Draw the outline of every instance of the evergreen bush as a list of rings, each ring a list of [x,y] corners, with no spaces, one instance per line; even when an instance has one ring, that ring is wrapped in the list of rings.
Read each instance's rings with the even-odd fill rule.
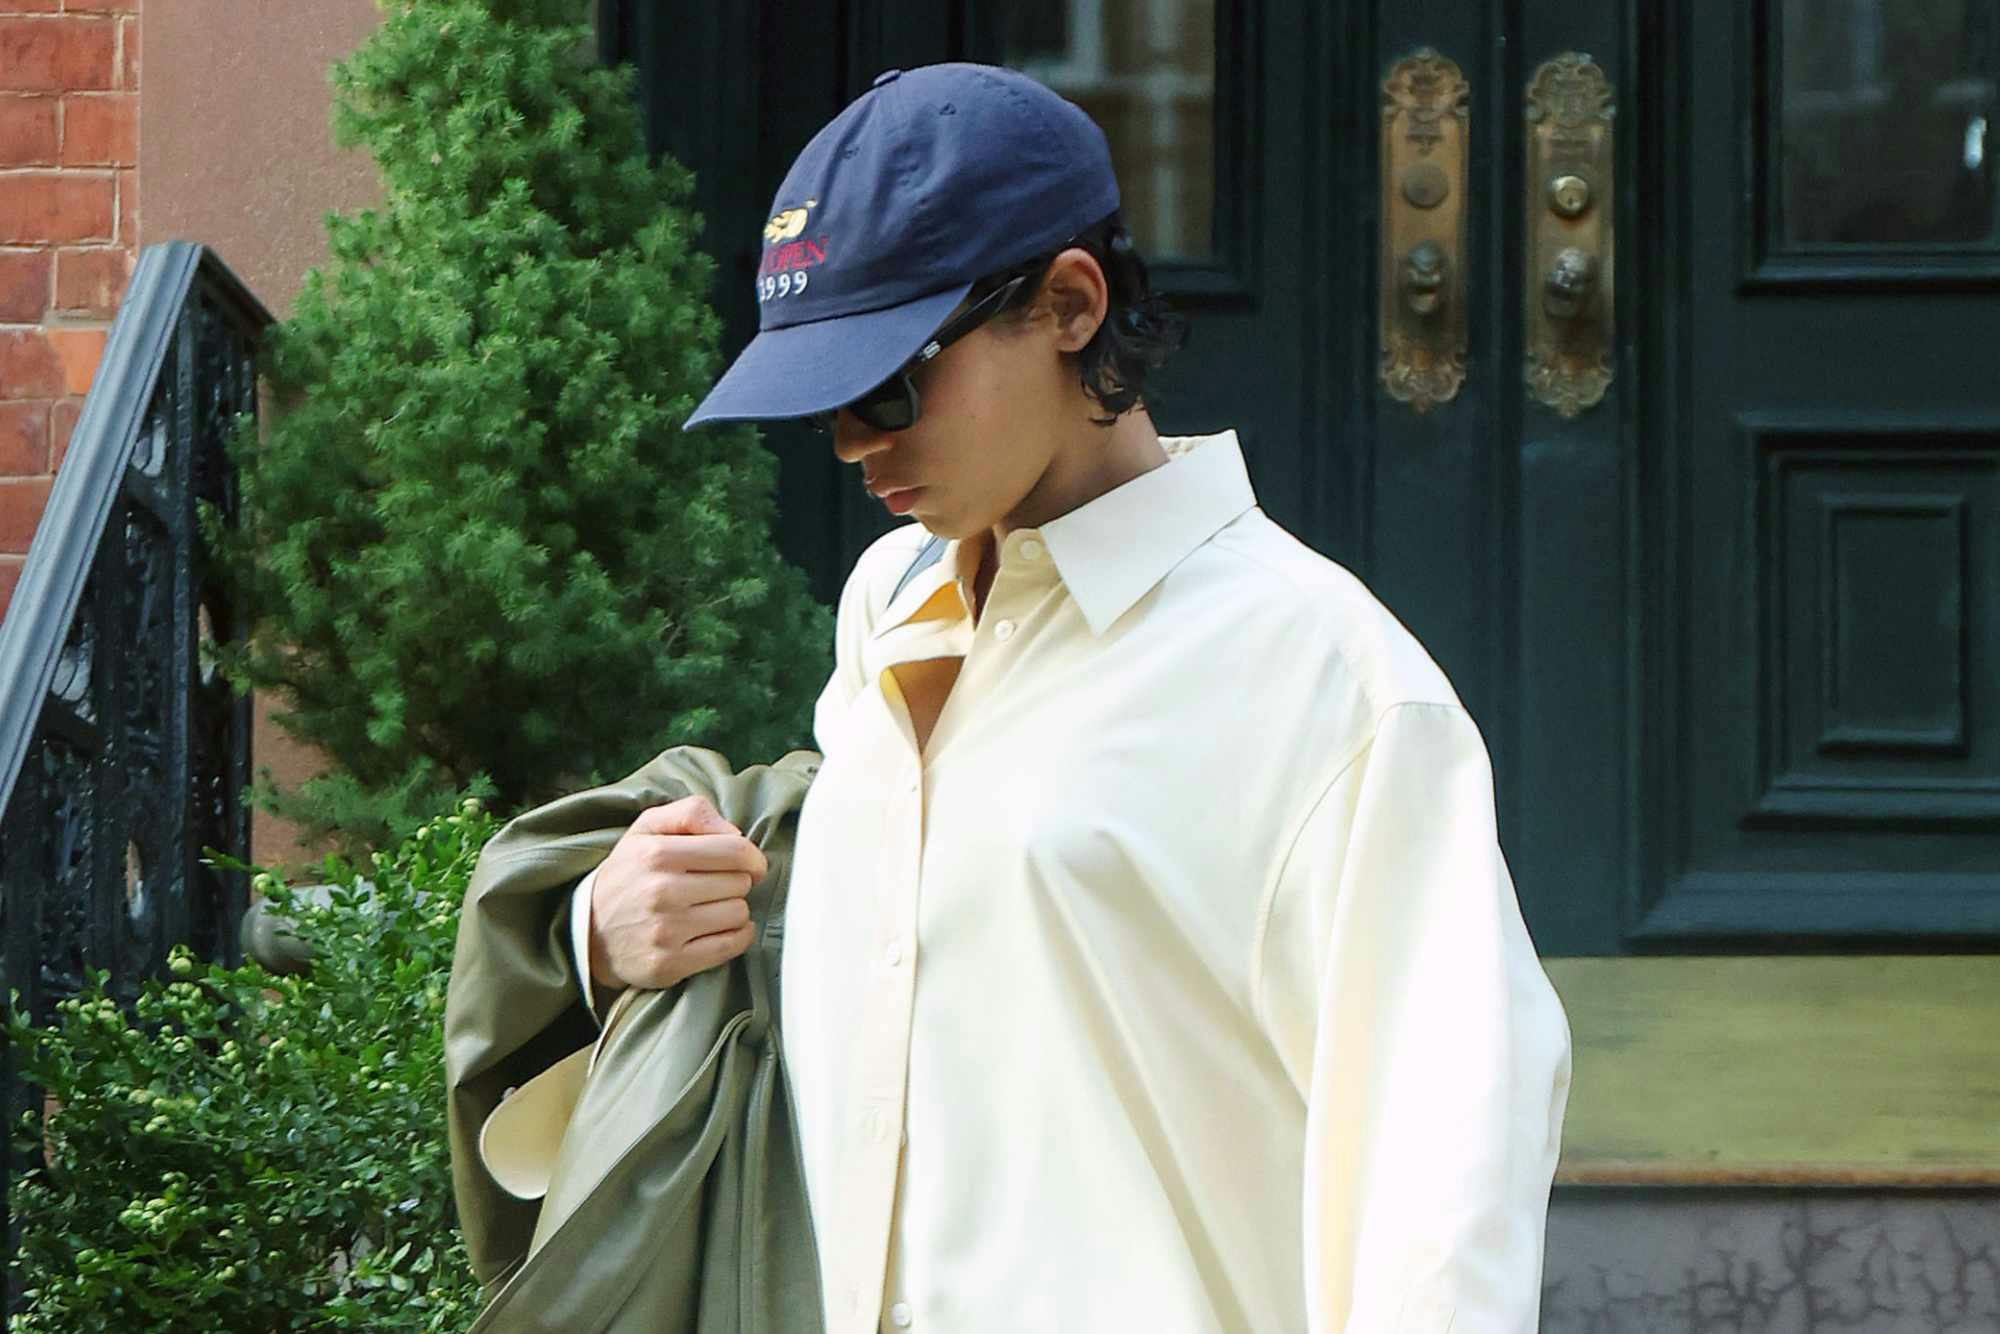
[[[106,995],[102,971],[81,996],[59,1003],[54,1027],[34,1028],[10,992],[6,1034],[17,1073],[53,1097],[53,1113],[30,1112],[15,1128],[9,1205],[21,1239],[10,1274],[17,1304],[8,1329],[83,1334],[162,1330],[240,1331],[251,1334],[314,1330],[461,1331],[473,1322],[481,1297],[456,1226],[446,1131],[442,1022],[459,909],[479,852],[499,826],[474,798],[426,824],[391,853],[371,857],[367,881],[341,857],[322,864],[332,889],[322,904],[298,894],[273,874],[218,856],[217,863],[248,870],[313,955],[306,972],[277,977],[251,962],[234,969],[198,963],[177,947],[168,979],[144,982],[129,1013]]]
[[[686,742],[765,759],[810,742],[810,705],[830,669],[831,615],[772,544],[776,463],[751,426],[680,431],[719,368],[719,323],[705,299],[716,265],[700,249],[688,170],[646,156],[630,70],[595,63],[584,0],[383,0],[384,22],[334,73],[336,139],[371,152],[385,188],[379,207],[327,218],[331,259],[308,275],[292,316],[271,331],[266,370],[283,410],[260,443],[247,428],[232,448],[242,481],[242,527],[226,533],[206,509],[203,528],[246,615],[247,638],[222,650],[220,663],[238,690],[275,690],[279,726],[333,759],[333,772],[287,791],[261,772],[253,800],[354,856],[395,841],[443,798],[486,775],[499,810],[514,811],[631,771],[662,749]]]

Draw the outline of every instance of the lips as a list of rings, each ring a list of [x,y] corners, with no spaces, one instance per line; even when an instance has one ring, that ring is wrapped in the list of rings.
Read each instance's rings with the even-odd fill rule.
[[[897,492],[919,489],[914,486],[890,486],[871,481],[865,484],[867,490],[878,499],[886,499]]]

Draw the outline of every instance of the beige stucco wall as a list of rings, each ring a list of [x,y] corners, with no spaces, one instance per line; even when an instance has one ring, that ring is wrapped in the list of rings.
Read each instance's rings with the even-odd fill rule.
[[[246,5],[240,0],[170,0],[145,6],[140,163],[143,198],[142,243],[186,238],[212,246],[278,317],[287,314],[306,270],[325,258],[324,213],[366,204],[378,196],[373,166],[364,153],[335,151],[330,132],[328,64],[356,47],[380,18],[373,0],[324,0],[276,5]],[[267,702],[259,699],[253,761],[292,785],[317,770],[317,762],[269,722]],[[298,865],[316,860],[321,850],[299,846],[290,828],[259,813],[252,830],[252,856],[265,863]]]
[[[378,195],[373,166],[364,153],[335,151],[330,134],[328,65],[356,48],[380,18],[373,0],[315,0],[310,4],[245,6],[240,0],[171,0],[145,9],[145,62],[141,93],[141,164],[145,242],[187,238],[213,246],[277,315],[285,315],[306,270],[325,257],[324,213],[371,202]]]

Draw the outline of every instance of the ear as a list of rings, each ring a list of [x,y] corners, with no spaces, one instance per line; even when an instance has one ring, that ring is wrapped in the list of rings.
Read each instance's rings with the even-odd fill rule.
[[[1052,263],[1045,277],[1040,302],[1054,313],[1057,351],[1078,352],[1089,343],[1107,316],[1109,304],[1108,283],[1097,260],[1085,249],[1074,247],[1060,253]]]

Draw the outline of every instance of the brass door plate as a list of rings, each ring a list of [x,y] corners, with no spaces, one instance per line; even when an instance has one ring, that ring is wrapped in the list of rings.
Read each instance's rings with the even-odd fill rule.
[[[1380,380],[1388,394],[1422,413],[1457,396],[1466,374],[1466,257],[1467,143],[1469,87],[1456,63],[1426,47],[1394,64],[1384,84],[1381,163]]]
[[[1559,54],[1539,68],[1526,93],[1525,180],[1525,379],[1533,399],[1572,419],[1601,400],[1613,377],[1612,358],[1616,327],[1614,293],[1614,99],[1603,71],[1584,53]]]

